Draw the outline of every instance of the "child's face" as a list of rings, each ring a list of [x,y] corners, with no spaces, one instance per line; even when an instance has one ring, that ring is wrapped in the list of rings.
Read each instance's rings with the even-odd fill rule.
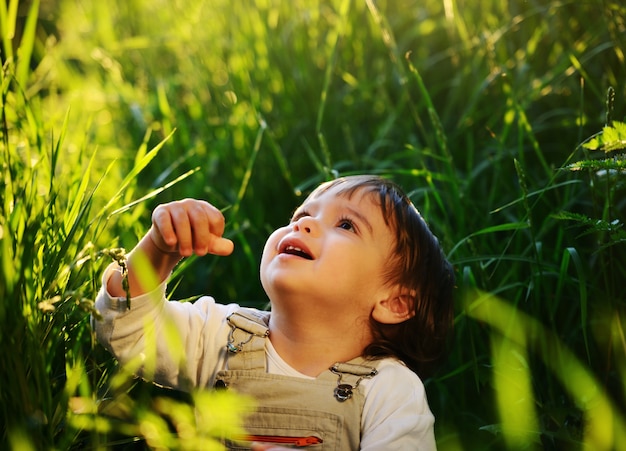
[[[350,197],[338,193],[338,188],[334,187],[317,195],[309,197],[296,211],[290,223],[271,234],[265,246],[261,263],[261,281],[272,303],[273,310],[286,306],[294,306],[300,309],[311,307],[317,312],[350,317],[369,317],[375,302],[384,297],[389,289],[384,276],[395,241],[393,234],[383,219],[380,206],[375,203],[376,195],[369,194],[364,190],[358,190]]]

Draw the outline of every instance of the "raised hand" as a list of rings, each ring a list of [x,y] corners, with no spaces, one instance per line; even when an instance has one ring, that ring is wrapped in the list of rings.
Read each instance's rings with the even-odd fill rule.
[[[127,264],[129,293],[124,288],[122,272],[116,272],[108,279],[107,286],[110,295],[118,297],[125,296],[135,297],[153,289],[161,282],[166,279],[180,259],[195,254],[199,256],[210,254],[225,256],[232,253],[234,246],[232,241],[223,237],[225,222],[223,215],[217,208],[205,201],[193,199],[186,199],[159,205],[152,213],[152,225],[149,231],[129,254]]]
[[[182,257],[187,257],[193,254],[200,256],[211,254],[226,256],[232,253],[234,246],[232,241],[223,237],[225,223],[223,215],[216,207],[205,201],[193,199],[186,199],[159,205],[152,213],[152,227],[148,235],[158,249],[165,253],[172,254],[178,254]]]

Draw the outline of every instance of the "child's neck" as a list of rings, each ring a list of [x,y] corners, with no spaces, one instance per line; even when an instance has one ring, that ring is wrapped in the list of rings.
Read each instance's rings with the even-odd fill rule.
[[[361,355],[364,349],[372,339],[369,335],[363,332],[370,329],[368,324],[354,325],[354,327],[340,327],[336,324],[329,327],[320,326],[319,322],[307,320],[299,321],[272,312],[270,319],[270,339],[276,351],[284,361],[297,371],[308,376],[316,377],[335,363],[348,361]]]

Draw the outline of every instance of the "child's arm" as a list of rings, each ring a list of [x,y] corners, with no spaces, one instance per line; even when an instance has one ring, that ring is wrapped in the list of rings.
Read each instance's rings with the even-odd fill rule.
[[[137,254],[141,253],[146,257],[153,269],[157,284],[164,281],[181,258],[190,256],[194,253],[199,256],[210,254],[226,256],[232,253],[234,245],[232,241],[222,236],[224,231],[224,218],[221,212],[215,207],[207,202],[193,199],[187,199],[160,205],[152,212],[152,226],[149,231],[129,254],[127,263],[130,294],[133,298],[149,291],[157,287],[148,285],[145,277],[139,277],[137,272],[134,268],[137,262]],[[111,296],[118,297],[126,296],[122,283],[122,276],[120,272],[115,272],[108,280],[107,289]]]

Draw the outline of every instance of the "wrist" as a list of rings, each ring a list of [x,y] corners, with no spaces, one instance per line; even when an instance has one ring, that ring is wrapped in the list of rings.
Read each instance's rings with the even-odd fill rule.
[[[150,234],[147,234],[128,255],[127,265],[130,294],[134,297],[151,291],[168,278],[174,268],[182,258],[180,254],[165,251],[155,244]]]
[[[176,251],[171,251],[165,250],[157,244],[149,232],[138,244],[129,257],[139,252],[146,258],[158,277],[163,281],[170,274],[173,269],[183,257]]]

